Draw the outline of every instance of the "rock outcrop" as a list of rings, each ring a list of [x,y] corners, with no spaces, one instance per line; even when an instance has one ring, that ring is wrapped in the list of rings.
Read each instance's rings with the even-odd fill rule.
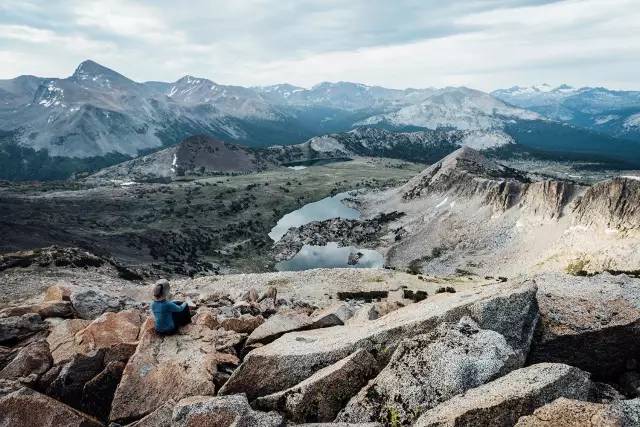
[[[503,212],[515,206],[542,218],[553,219],[562,216],[564,209],[580,190],[580,186],[570,182],[549,180],[534,182],[525,174],[517,170],[504,166],[485,157],[477,151],[467,147],[463,147],[428,168],[400,188],[404,200],[411,200],[433,194],[448,194],[469,199],[477,196],[485,204],[492,207],[496,212]]]
[[[141,337],[135,352],[128,362],[114,397],[110,417],[111,421],[122,422],[134,421],[152,412],[172,398],[177,401],[185,397],[199,395],[214,395],[215,387],[212,380],[217,368],[215,337],[216,332],[208,328],[197,325],[188,325],[179,334],[168,336],[161,336],[155,332],[153,320],[148,319],[141,328]]]
[[[480,328],[493,330],[504,335],[507,342],[518,354],[521,359],[525,357],[537,318],[537,309],[534,297],[537,288],[533,282],[518,284],[488,286],[482,290],[437,296],[395,311],[379,319],[358,325],[334,327],[286,334],[272,343],[251,351],[221,390],[220,394],[246,393],[250,399],[284,390],[306,379],[322,368],[334,363],[359,349],[366,349],[381,362],[386,363],[396,348],[403,339],[415,337],[425,330],[430,330],[447,321],[454,322],[467,315],[477,322]]]
[[[22,388],[0,398],[0,426],[4,427],[23,426],[54,427],[102,427],[102,423],[54,399],[27,388]]]
[[[615,178],[598,183],[589,188],[577,203],[574,211],[576,224],[621,230],[640,230],[640,180],[625,178]]]
[[[615,380],[625,369],[627,362],[638,357],[640,353],[640,290],[637,285],[637,281],[623,276],[615,276],[604,274],[593,277],[574,277],[566,275],[553,275],[549,274],[537,279],[539,285],[537,299],[540,312],[540,322],[535,334],[529,358],[531,363],[546,361],[570,364],[593,373],[598,379]]]
[[[618,400],[608,404],[585,402],[562,397],[536,410],[532,415],[521,417],[515,427],[581,427],[585,426],[598,427],[630,427],[640,425],[640,400],[636,399],[628,401],[622,401]]]
[[[48,326],[38,314],[25,314],[25,315],[0,318],[0,344],[16,341],[27,337],[39,332],[46,330]]]
[[[351,219],[335,218],[322,221],[314,221],[299,227],[290,228],[287,232],[274,246],[275,259],[279,261],[288,260],[294,257],[304,245],[324,246],[331,242],[339,242],[340,246],[374,247],[385,232],[386,225],[404,215],[398,212],[381,213],[370,219]]]
[[[225,427],[240,426],[271,427],[284,427],[285,423],[283,417],[274,412],[268,413],[255,411],[250,407],[245,395],[239,394],[235,395],[219,397],[203,396],[195,396],[183,399],[174,408],[171,427]]]
[[[400,191],[404,200],[409,200],[435,193],[447,193],[469,198],[474,197],[481,197],[489,204],[503,211],[513,206],[519,201],[528,181],[524,175],[513,169],[508,168],[486,158],[477,151],[467,147],[462,147],[426,169],[401,187]]]
[[[520,204],[524,210],[534,215],[547,219],[559,218],[563,213],[564,209],[575,196],[580,189],[576,184],[563,181],[556,181],[544,180],[546,181],[533,182],[527,186],[522,196]]]
[[[278,313],[270,317],[263,323],[256,328],[249,336],[246,343],[248,345],[256,343],[268,343],[273,341],[288,332],[300,330],[308,328],[312,322],[308,314],[301,312],[292,312],[290,313]]]
[[[332,421],[340,410],[353,395],[358,392],[377,371],[377,362],[366,350],[359,350],[334,364],[320,370],[310,377],[295,386],[284,391],[256,399],[255,404],[258,408],[265,410],[277,410],[284,413],[288,419],[298,423],[311,422],[327,422]]]
[[[53,360],[56,365],[66,361],[70,360],[76,353],[80,351],[78,343],[76,341],[76,334],[91,324],[91,320],[77,319],[67,319],[53,326],[47,338]]]
[[[115,295],[95,289],[86,289],[82,288],[73,291],[70,296],[71,303],[80,318],[92,320],[106,312],[117,312],[123,310],[129,306],[136,306],[135,302],[129,298]]]
[[[37,314],[44,318],[57,317],[61,318],[72,317],[74,313],[71,303],[67,301],[46,301],[39,304],[10,307],[4,309],[0,311],[0,317],[21,316],[27,314]]]
[[[543,363],[516,370],[498,379],[454,397],[428,411],[417,420],[415,427],[478,426],[510,427],[514,425],[521,416],[530,415],[536,409],[561,397],[587,401],[593,393],[593,385],[587,372],[562,364],[551,364]]]
[[[35,375],[35,381],[43,374],[48,371],[52,364],[52,360],[48,345],[46,341],[36,341],[19,350],[13,360],[4,367],[0,372],[0,379],[17,380],[31,375]]]
[[[504,337],[497,332],[479,329],[474,321],[466,317],[456,324],[443,323],[432,333],[415,337],[402,342],[385,368],[357,394],[339,414],[336,420],[346,422],[360,422],[365,421],[387,423],[394,421],[406,425],[412,424],[419,415],[452,397],[490,381],[520,367],[522,361],[507,343]]]

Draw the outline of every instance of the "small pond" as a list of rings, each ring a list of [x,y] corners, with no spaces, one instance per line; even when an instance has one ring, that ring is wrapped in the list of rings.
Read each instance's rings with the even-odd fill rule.
[[[318,268],[382,268],[384,263],[384,257],[375,250],[357,248],[352,246],[339,247],[337,242],[330,242],[324,246],[304,245],[300,251],[291,259],[277,263],[276,267],[278,271],[297,271]],[[310,203],[282,217],[271,231],[268,237],[277,242],[292,227],[298,227],[314,221],[321,221],[334,218],[355,219],[360,218],[360,212],[343,204],[342,201],[350,195],[345,192]]]
[[[339,247],[337,242],[330,242],[324,246],[304,245],[300,251],[290,260],[282,261],[276,264],[277,271],[298,271],[316,268],[382,268],[384,264],[384,258],[380,253],[374,250],[366,249],[360,249],[352,246],[344,247]]]
[[[331,197],[324,198],[316,202],[309,203],[294,211],[283,216],[269,234],[269,237],[277,243],[291,227],[297,227],[315,221],[321,221],[333,218],[356,219],[360,217],[360,213],[355,209],[348,207],[341,202],[348,197],[348,193],[344,192]]]

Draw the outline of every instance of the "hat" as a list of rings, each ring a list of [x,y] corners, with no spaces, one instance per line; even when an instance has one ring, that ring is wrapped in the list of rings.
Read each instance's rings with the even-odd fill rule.
[[[168,297],[170,290],[170,285],[168,280],[164,279],[159,279],[161,280],[156,281],[153,292],[153,295],[156,300],[164,300]]]

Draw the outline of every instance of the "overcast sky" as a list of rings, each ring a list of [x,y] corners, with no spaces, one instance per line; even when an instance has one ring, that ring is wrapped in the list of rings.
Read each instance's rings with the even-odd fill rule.
[[[192,0],[188,2],[163,0],[130,1],[126,0],[0,0],[0,79],[27,73],[50,77],[69,76],[81,60],[92,59],[138,81],[155,80],[173,81],[186,74],[205,77],[224,84],[259,85],[287,82],[307,87],[323,81],[352,81],[398,88],[461,85],[487,90],[516,85],[549,84],[595,85],[623,89],[640,89],[640,0],[387,0]]]

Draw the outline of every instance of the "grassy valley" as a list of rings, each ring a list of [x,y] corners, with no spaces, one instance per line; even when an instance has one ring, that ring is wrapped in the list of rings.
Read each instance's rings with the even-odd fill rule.
[[[398,185],[419,172],[424,166],[394,160],[361,158],[356,160],[311,167],[297,171],[285,167],[259,173],[202,178],[185,177],[169,184],[150,183],[129,185],[113,184],[93,185],[75,182],[4,184],[0,192],[0,208],[4,213],[0,225],[0,233],[4,236],[0,250],[7,251],[52,245],[77,246],[115,257],[131,265],[148,266],[181,274],[194,274],[200,271],[236,271],[255,272],[272,270],[273,262],[269,253],[272,242],[267,234],[281,216],[305,204],[342,191],[359,188]]]

